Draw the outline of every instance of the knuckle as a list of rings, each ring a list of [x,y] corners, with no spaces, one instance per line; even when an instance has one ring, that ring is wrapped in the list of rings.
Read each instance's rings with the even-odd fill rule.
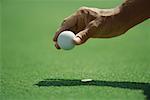
[[[61,22],[61,26],[65,26],[64,25],[67,19],[64,19],[62,23]]]
[[[85,13],[86,10],[87,12],[88,7],[81,7],[76,11],[79,13]]]
[[[63,21],[64,24],[66,22],[68,18],[65,18]]]
[[[65,25],[65,24],[69,19],[71,17],[68,17],[64,18],[64,19],[61,24],[61,26]]]
[[[65,18],[64,18],[63,22],[66,22],[68,18],[69,17]]]
[[[89,7],[82,6],[84,7],[80,7],[79,10],[85,10]]]

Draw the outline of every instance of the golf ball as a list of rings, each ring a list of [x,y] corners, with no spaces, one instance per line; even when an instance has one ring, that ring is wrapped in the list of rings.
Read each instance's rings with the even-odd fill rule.
[[[65,50],[69,50],[73,48],[74,48],[75,45],[73,41],[73,38],[75,38],[75,34],[73,32],[69,31],[64,31],[60,33],[58,37],[57,42],[60,47],[61,48]]]

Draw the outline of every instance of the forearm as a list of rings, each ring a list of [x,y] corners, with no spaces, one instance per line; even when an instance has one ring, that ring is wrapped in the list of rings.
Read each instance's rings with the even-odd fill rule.
[[[131,28],[132,27],[136,25],[149,18],[150,18],[150,0],[125,0],[125,1],[122,5],[118,7],[120,10],[120,14],[119,14],[121,22],[124,23],[126,23],[127,27]]]

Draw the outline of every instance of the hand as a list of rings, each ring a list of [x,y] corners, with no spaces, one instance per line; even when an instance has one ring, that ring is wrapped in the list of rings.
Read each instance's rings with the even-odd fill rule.
[[[68,30],[73,32],[76,34],[76,38],[74,38],[74,40],[75,44],[79,45],[84,43],[90,38],[108,38],[112,37],[117,36],[124,33],[129,29],[127,28],[120,22],[119,9],[102,9],[94,8],[82,7],[78,10],[72,15],[64,19],[64,20],[61,26],[55,34],[53,40],[55,43],[55,47],[58,49],[60,49],[59,45],[57,43],[57,39],[59,35],[62,31]]]

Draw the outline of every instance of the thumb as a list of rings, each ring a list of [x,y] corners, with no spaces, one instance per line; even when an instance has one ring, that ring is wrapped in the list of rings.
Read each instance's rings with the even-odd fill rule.
[[[76,45],[80,45],[84,43],[89,39],[88,30],[86,29],[82,31],[80,31],[80,32],[76,34],[76,36],[73,40]]]

